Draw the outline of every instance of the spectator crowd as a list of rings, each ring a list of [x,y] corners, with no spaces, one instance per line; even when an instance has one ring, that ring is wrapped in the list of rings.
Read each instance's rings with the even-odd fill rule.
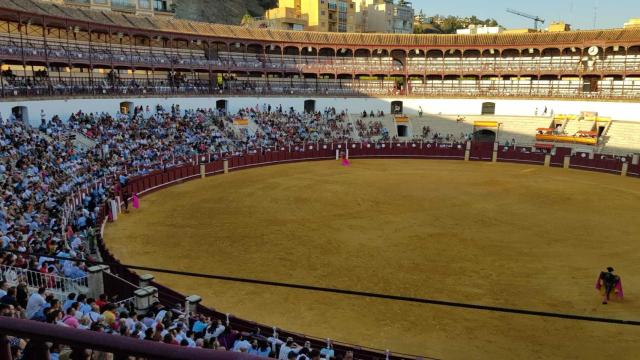
[[[0,190],[2,194],[0,201],[0,315],[40,321],[64,326],[186,346],[241,351],[258,355],[276,357],[282,360],[294,358],[304,360],[334,357],[331,345],[324,349],[312,349],[309,344],[297,346],[292,340],[282,341],[260,335],[237,332],[220,320],[185,312],[179,307],[168,309],[156,302],[148,313],[138,314],[123,303],[111,303],[106,295],[94,300],[71,292],[66,300],[55,298],[53,289],[69,292],[73,287],[61,286],[60,279],[70,279],[86,285],[87,273],[86,260],[96,260],[96,230],[101,209],[106,201],[122,194],[128,177],[196,161],[198,154],[213,154],[212,160],[225,156],[311,142],[325,143],[352,139],[356,131],[346,112],[330,108],[309,114],[267,105],[243,109],[233,115],[218,109],[181,109],[178,104],[168,109],[158,106],[153,109],[140,107],[113,114],[76,111],[65,120],[57,115],[49,117],[42,110],[40,125],[34,128],[12,114],[5,118],[0,115]],[[12,352],[19,358],[29,359],[30,344],[25,339],[11,338]],[[66,349],[54,343],[49,350],[53,360]],[[35,275],[42,287],[31,293],[28,286]],[[93,353],[80,358],[107,359],[109,355]],[[234,126],[237,120],[247,120],[248,127]],[[378,123],[372,127],[381,131]]]

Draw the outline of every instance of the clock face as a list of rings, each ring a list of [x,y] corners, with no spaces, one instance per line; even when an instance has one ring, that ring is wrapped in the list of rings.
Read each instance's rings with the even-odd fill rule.
[[[599,51],[598,47],[594,46],[593,46],[589,48],[588,53],[589,55],[593,56],[597,55]]]

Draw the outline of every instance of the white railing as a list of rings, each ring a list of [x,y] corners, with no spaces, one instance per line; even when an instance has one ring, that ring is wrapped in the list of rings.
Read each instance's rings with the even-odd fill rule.
[[[114,303],[117,308],[122,307],[126,307],[126,305],[133,303],[134,303],[135,299],[135,297],[130,297],[116,302]]]
[[[84,293],[88,292],[88,276],[84,276],[79,278],[72,278],[64,277],[52,274],[47,274],[37,271],[8,266],[4,265],[0,265],[0,276],[12,286],[16,286],[21,283],[26,283],[29,288],[36,289],[44,287],[59,295],[66,294],[73,292],[78,293]]]

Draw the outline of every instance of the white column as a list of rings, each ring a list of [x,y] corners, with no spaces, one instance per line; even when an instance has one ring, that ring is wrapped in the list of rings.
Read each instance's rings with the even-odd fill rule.
[[[565,169],[569,169],[570,167],[570,156],[565,156],[564,159],[563,164],[563,168]]]
[[[223,162],[223,164],[224,174],[228,174],[229,172],[229,170],[228,159],[224,159]]]
[[[469,141],[467,141],[466,146],[464,161],[469,161],[470,159],[471,142]]]
[[[621,175],[623,176],[627,176],[628,172],[629,163],[625,162],[622,164]]]
[[[151,286],[147,286],[143,288],[143,289],[147,290],[150,294],[150,304],[154,302],[159,301],[158,289],[155,287]]]
[[[118,216],[118,205],[116,202],[116,200],[111,200],[109,201],[110,207],[110,209],[113,221],[116,221]]]
[[[88,275],[89,297],[97,298],[104,293],[104,272],[109,272],[109,267],[105,265],[96,265],[88,268]]]
[[[154,275],[148,274],[144,274],[139,276],[139,284],[140,288],[142,288],[150,286],[152,281],[155,279]]]
[[[196,295],[190,295],[192,296],[188,296],[185,300],[185,311],[187,314],[191,313],[195,313],[198,303],[200,303],[202,299],[200,296]]]
[[[494,142],[492,157],[492,162],[497,162],[498,152],[498,142]]]
[[[145,314],[149,309],[152,302],[151,299],[151,291],[146,288],[141,288],[134,291],[135,298],[134,305],[137,314]]]

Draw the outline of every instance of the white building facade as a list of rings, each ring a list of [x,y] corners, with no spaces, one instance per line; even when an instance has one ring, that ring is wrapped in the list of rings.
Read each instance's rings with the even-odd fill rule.
[[[392,0],[356,0],[356,28],[358,32],[373,33],[413,33],[414,10],[409,3],[401,0],[396,3]]]

